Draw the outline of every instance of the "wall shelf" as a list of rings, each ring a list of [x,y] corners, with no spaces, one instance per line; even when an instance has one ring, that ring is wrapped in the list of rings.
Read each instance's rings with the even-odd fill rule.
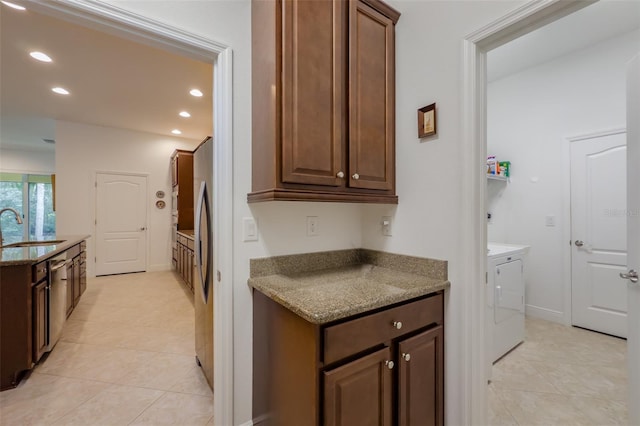
[[[488,180],[495,180],[500,181],[509,182],[509,177],[502,176],[498,175],[494,175],[488,174],[486,175]]]

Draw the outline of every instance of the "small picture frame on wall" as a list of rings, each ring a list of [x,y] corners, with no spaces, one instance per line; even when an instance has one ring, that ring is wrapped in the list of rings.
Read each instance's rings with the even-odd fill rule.
[[[418,109],[418,137],[422,138],[434,135],[437,133],[436,108],[436,102],[427,106]]]

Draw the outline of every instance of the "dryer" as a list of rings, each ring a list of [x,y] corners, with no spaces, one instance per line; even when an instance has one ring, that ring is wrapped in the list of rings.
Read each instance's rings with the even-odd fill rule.
[[[524,322],[525,312],[525,258],[530,246],[489,243],[487,258],[487,314],[486,330],[487,338],[488,378],[491,379],[491,365],[524,340],[525,326]]]

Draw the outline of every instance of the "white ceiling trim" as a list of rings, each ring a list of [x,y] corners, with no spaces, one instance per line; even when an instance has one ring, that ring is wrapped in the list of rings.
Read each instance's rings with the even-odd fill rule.
[[[110,34],[121,36],[126,33],[127,39],[165,50],[207,63],[213,63],[212,52],[216,55],[221,53],[228,49],[226,45],[133,13],[119,7],[96,0],[67,0],[63,2],[34,2],[30,4],[30,9],[62,20],[94,29],[98,29]]]

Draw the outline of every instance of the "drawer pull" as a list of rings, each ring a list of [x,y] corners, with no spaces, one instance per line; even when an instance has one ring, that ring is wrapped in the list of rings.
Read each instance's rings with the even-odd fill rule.
[[[385,364],[389,370],[392,370],[394,368],[394,364],[395,365],[393,361],[389,360],[385,360]]]
[[[393,327],[399,330],[402,328],[402,322],[398,321],[394,321],[392,324]]]
[[[409,362],[411,358],[410,354],[408,353],[402,353],[402,355],[401,355],[403,359],[407,362]]]

